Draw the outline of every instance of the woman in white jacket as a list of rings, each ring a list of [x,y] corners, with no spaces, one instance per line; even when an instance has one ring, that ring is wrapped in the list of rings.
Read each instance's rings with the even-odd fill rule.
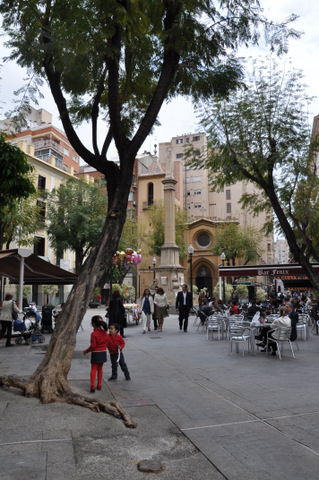
[[[143,333],[144,335],[146,332],[146,327],[150,332],[150,326],[152,315],[154,312],[154,303],[152,295],[150,293],[149,289],[145,289],[142,298],[141,304],[139,310],[141,314]]]
[[[0,339],[7,335],[6,347],[14,346],[11,344],[12,326],[12,320],[13,322],[12,315],[13,311],[18,314],[23,312],[18,309],[18,308],[13,300],[13,296],[11,293],[7,293],[3,302],[1,310],[0,319],[2,326],[0,334]]]
[[[168,317],[167,308],[168,301],[166,295],[161,287],[159,287],[156,294],[155,293],[154,302],[155,306],[156,304],[156,309],[158,320],[158,331],[161,332],[163,327],[164,318]]]

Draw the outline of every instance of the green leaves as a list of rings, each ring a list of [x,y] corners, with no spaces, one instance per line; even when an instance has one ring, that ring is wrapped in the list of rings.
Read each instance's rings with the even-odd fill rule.
[[[54,189],[48,197],[47,201],[48,221],[48,225],[47,229],[51,244],[58,252],[68,249],[72,250],[76,252],[76,259],[77,271],[79,270],[85,257],[93,246],[97,243],[101,235],[107,212],[107,198],[105,193],[101,191],[98,185],[88,184],[85,180],[72,179],[60,185],[59,189]]]

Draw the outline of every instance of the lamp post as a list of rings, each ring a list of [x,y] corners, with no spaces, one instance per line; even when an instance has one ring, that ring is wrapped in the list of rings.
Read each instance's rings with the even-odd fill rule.
[[[225,304],[225,278],[223,275],[222,279],[223,283],[223,304]],[[226,257],[226,256],[224,252],[222,252],[221,257],[222,265],[224,268],[224,264]]]
[[[188,248],[189,257],[190,269],[190,291],[193,299],[193,284],[192,267],[192,257],[194,252],[194,248],[191,243]]]
[[[153,284],[155,281],[155,268],[157,261],[155,256],[154,256],[152,261],[153,267]]]

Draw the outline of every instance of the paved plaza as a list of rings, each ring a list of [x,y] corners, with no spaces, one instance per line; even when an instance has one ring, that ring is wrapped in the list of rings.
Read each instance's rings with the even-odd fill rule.
[[[0,479],[73,480],[138,480],[158,477],[163,480],[222,480],[257,480],[280,479],[317,480],[319,475],[319,396],[318,378],[319,338],[311,334],[308,341],[299,340],[300,351],[294,346],[296,358],[293,359],[287,346],[282,360],[259,352],[255,355],[235,353],[228,355],[228,340],[207,340],[205,332],[198,331],[191,316],[188,333],[179,332],[177,316],[173,315],[166,319],[162,333],[151,331],[143,336],[141,326],[131,326],[126,329],[126,341],[125,356],[132,378],[128,383],[120,371],[117,382],[107,382],[111,372],[110,361],[105,365],[102,389],[93,395],[89,393],[90,358],[81,352],[89,345],[90,317],[105,310],[88,310],[83,323],[84,330],[78,333],[69,381],[74,391],[105,400],[118,400],[139,426],[135,429],[127,429],[122,421],[105,414],[98,414],[74,405],[59,404],[41,405],[37,399],[27,399],[16,389],[0,388]],[[0,341],[0,374],[17,374],[28,376],[34,371],[45,352],[40,345],[18,345],[8,350]],[[160,461],[165,469],[159,473],[142,473],[137,468],[138,461],[149,459]]]

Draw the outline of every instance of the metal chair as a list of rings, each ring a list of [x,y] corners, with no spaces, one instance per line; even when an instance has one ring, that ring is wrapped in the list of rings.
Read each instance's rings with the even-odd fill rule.
[[[309,318],[308,314],[298,314],[298,322],[296,325],[296,326],[298,337],[304,340],[307,340],[309,337],[309,331],[308,327],[309,323]]]
[[[221,317],[220,317],[216,315],[210,315],[212,316],[208,317],[207,324],[207,340],[209,340],[210,336],[212,337],[212,340],[214,337],[214,332],[217,332],[218,340],[222,339],[221,338],[221,327],[222,329],[221,321]],[[212,336],[210,334],[211,332]]]
[[[276,342],[278,354],[279,359],[281,360],[283,355],[283,349],[284,343],[288,343],[290,347],[292,354],[293,358],[295,358],[292,342],[290,339],[291,335],[291,328],[277,327],[279,328],[271,329],[267,334],[266,355],[268,354],[268,350],[271,349],[271,344]],[[270,337],[270,334],[274,332],[278,332],[276,334],[277,338]]]
[[[202,330],[203,332],[205,328],[206,329],[207,324],[208,320],[208,316],[203,312],[199,310],[198,312],[198,316],[200,320],[199,325],[198,323],[197,332],[202,326]]]
[[[250,327],[244,326],[239,325],[234,323],[230,325],[229,330],[229,356],[232,351],[232,346],[233,342],[236,346],[236,350],[238,354],[238,350],[239,344],[243,345],[242,355],[244,356],[245,352],[245,348],[247,344],[247,352],[252,349],[251,343],[252,335],[252,331]]]

